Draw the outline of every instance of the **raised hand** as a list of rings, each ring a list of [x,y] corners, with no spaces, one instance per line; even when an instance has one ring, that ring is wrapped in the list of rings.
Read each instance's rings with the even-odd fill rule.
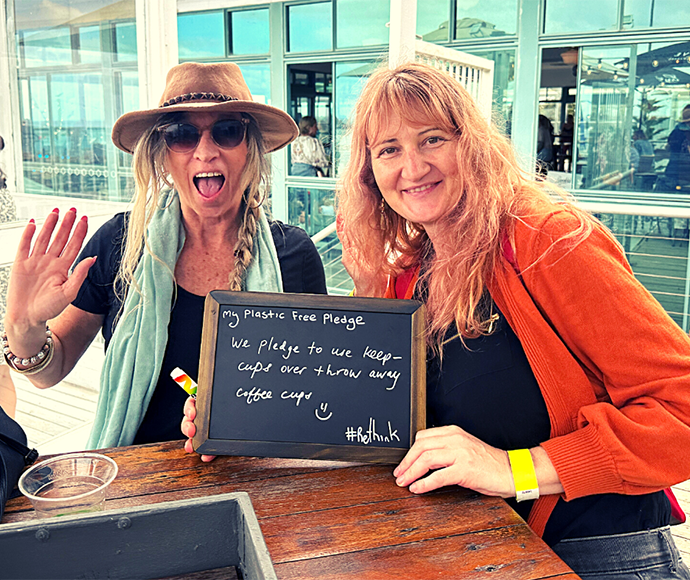
[[[418,432],[414,444],[393,473],[396,478],[396,483],[401,486],[408,486],[412,493],[424,493],[447,485],[459,485],[487,495],[506,497],[514,496],[515,491],[507,452],[490,446],[456,426],[446,426],[428,429]],[[429,475],[424,477],[429,471],[434,471]]]
[[[366,265],[348,233],[347,228],[341,214],[338,214],[336,218],[336,228],[338,237],[342,245],[342,263],[355,284],[355,295],[359,296],[382,297],[385,291],[387,282],[387,276],[380,271],[374,271]]]
[[[186,453],[193,453],[194,451],[192,443],[192,439],[196,433],[196,427],[193,421],[196,417],[196,401],[193,397],[189,397],[185,403],[184,410],[184,416],[181,425],[181,430],[184,436],[188,438],[185,442],[184,447]],[[201,460],[208,463],[217,457],[213,455],[201,455]]]
[[[49,214],[35,240],[36,226],[34,219],[30,221],[21,236],[17,253],[11,272],[7,295],[6,329],[12,350],[17,356],[29,356],[36,353],[45,340],[45,325],[47,321],[56,317],[74,300],[89,270],[96,258],[88,258],[79,263],[70,276],[69,270],[80,250],[86,235],[88,227],[86,216],[76,221],[76,209],[68,211],[55,232],[60,217],[57,209]]]

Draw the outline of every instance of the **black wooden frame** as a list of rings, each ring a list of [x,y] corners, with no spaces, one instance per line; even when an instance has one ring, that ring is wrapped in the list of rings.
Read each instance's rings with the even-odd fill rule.
[[[301,294],[214,291],[206,296],[200,360],[196,426],[197,430],[192,446],[198,453],[216,455],[233,455],[357,461],[376,463],[397,463],[414,443],[416,432],[426,427],[426,354],[424,338],[424,305],[416,301]],[[341,445],[261,440],[211,439],[209,434],[218,329],[221,307],[227,305],[238,306],[299,308],[357,313],[392,313],[406,318],[409,322],[404,327],[411,333],[410,372],[411,382],[409,386],[410,406],[409,428],[410,440],[399,447],[368,445]]]

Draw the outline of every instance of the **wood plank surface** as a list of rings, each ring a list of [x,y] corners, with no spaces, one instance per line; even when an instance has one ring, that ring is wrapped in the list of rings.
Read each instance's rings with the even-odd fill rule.
[[[248,493],[276,572],[280,579],[363,579],[490,578],[536,580],[555,577],[573,580],[577,577],[502,499],[483,495],[458,487],[444,488],[428,494],[416,495],[396,485],[391,473],[392,466],[325,461],[240,457],[219,457],[209,464],[200,462],[198,456],[185,454],[179,441],[162,444],[103,450],[117,462],[121,471],[109,490],[105,508],[109,510],[240,491]],[[27,521],[35,516],[27,499],[18,498],[8,501],[3,523]],[[203,578],[219,578],[224,572],[210,571]]]
[[[275,564],[276,571],[281,580],[316,578],[323,580],[334,580],[344,578],[387,580],[413,579],[418,580],[455,578],[470,579],[498,578],[502,580],[551,578],[555,577],[578,578],[561,560],[553,557],[553,552],[525,526],[516,526],[477,533],[450,536],[431,541],[424,541],[368,550],[365,557],[354,558],[349,554],[320,558],[307,559]]]

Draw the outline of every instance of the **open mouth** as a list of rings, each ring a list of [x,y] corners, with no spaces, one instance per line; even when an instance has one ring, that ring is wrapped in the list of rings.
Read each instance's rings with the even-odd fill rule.
[[[202,197],[209,198],[213,197],[220,191],[224,184],[225,178],[220,172],[209,172],[207,173],[199,173],[193,177],[193,181],[197,189]]]

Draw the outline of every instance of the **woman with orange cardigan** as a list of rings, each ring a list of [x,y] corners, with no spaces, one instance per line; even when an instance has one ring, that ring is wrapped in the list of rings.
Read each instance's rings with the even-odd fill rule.
[[[583,578],[638,578],[640,569],[651,575],[644,578],[690,578],[669,533],[671,508],[664,490],[690,476],[690,339],[634,277],[620,245],[600,223],[565,200],[554,201],[546,185],[520,170],[509,141],[481,115],[468,93],[453,78],[426,65],[411,64],[372,74],[356,106],[353,120],[351,156],[339,192],[339,233],[344,246],[343,260],[355,282],[355,295],[424,300],[427,314],[427,429],[418,433],[415,444],[394,471],[397,484],[421,494],[446,485],[460,485],[485,494],[505,497],[539,535]]]

